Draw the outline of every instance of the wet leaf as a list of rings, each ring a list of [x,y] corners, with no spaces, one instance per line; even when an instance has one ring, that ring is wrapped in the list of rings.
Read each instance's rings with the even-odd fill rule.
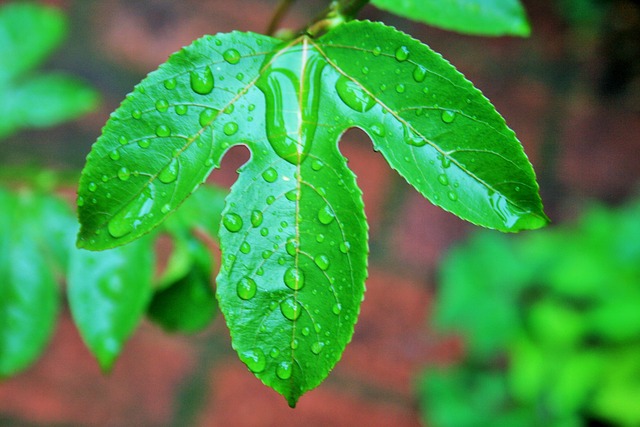
[[[141,239],[128,246],[101,252],[94,252],[83,250],[77,250],[72,253],[68,279],[68,296],[71,312],[82,337],[88,347],[97,359],[103,370],[110,371],[124,344],[137,326],[145,311],[151,295],[151,283],[153,272],[153,251],[150,239]]]
[[[338,27],[319,39],[303,36],[288,42],[246,32],[206,36],[171,57],[169,61],[141,82],[112,116],[90,154],[81,179],[78,202],[81,225],[78,246],[99,250],[125,244],[152,230],[205,180],[231,146],[242,144],[251,150],[251,159],[239,169],[239,177],[227,199],[220,230],[222,265],[218,280],[218,300],[241,359],[263,381],[283,394],[293,407],[302,393],[320,384],[338,360],[351,337],[363,295],[366,273],[367,231],[360,191],[336,143],[347,128],[360,127],[370,135],[377,150],[419,191],[436,204],[476,224],[508,231],[540,227],[546,223],[533,171],[512,131],[485,97],[444,60],[420,42],[381,24],[355,21]]]
[[[520,0],[404,0],[400,1],[394,0],[372,0],[372,4],[380,8],[410,19],[423,22],[441,28],[469,34],[491,36],[511,35],[520,36],[528,36],[530,32],[530,27]]]

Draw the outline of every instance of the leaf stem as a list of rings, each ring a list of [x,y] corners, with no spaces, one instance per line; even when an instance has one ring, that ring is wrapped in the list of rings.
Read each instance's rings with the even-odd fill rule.
[[[371,0],[335,0],[312,21],[303,32],[315,37],[334,28],[343,23],[354,19],[357,14]]]
[[[284,17],[287,13],[296,0],[280,0],[272,17],[267,28],[266,35],[273,36]]]

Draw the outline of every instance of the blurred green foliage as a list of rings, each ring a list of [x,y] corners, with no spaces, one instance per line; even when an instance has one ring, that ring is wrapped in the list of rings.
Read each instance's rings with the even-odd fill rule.
[[[639,426],[640,419],[640,201],[616,210],[600,206],[591,206],[574,227],[562,226],[520,236],[506,236],[491,232],[479,233],[462,246],[451,251],[441,265],[438,297],[433,320],[439,330],[460,334],[467,342],[466,357],[459,365],[441,369],[429,369],[421,378],[419,387],[425,421],[435,427],[476,427],[581,426],[596,425]]]

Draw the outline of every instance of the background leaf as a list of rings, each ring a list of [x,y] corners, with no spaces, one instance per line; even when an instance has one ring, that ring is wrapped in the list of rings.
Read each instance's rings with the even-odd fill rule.
[[[27,367],[41,354],[53,331],[58,307],[58,296],[56,282],[43,252],[43,237],[49,231],[38,220],[37,215],[41,208],[39,198],[31,193],[21,193],[16,196],[0,189],[0,378],[13,375]]]
[[[410,19],[423,22],[441,28],[469,34],[491,36],[511,35],[520,36],[529,36],[530,29],[521,0],[372,0],[372,4],[380,8]]]
[[[68,279],[68,298],[73,318],[86,344],[97,359],[103,370],[109,371],[122,349],[123,345],[138,324],[145,311],[151,295],[151,283],[153,272],[153,251],[150,239],[145,238],[123,247],[101,252],[92,252],[84,250],[76,250],[72,254]]]

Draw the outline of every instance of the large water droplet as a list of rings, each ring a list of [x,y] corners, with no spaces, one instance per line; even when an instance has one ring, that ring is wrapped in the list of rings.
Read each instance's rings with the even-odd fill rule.
[[[223,224],[228,231],[233,232],[237,232],[241,230],[243,226],[243,221],[241,217],[237,214],[233,213],[227,213],[223,218]]]
[[[282,380],[288,380],[292,375],[293,371],[293,367],[292,363],[287,361],[284,361],[279,364],[278,365],[276,369],[276,375]]]
[[[265,181],[269,183],[272,183],[276,181],[278,177],[278,172],[273,168],[269,168],[263,172],[262,176]]]
[[[298,240],[294,237],[292,237],[288,239],[286,244],[285,245],[286,252],[291,256],[295,258],[299,244]]]
[[[293,189],[285,193],[285,198],[290,201],[294,201],[298,200],[298,194],[299,194],[297,189]]]
[[[230,64],[237,64],[241,58],[240,53],[235,49],[232,48],[227,50],[223,53],[223,56],[224,60]]]
[[[255,281],[248,277],[246,277],[239,281],[236,288],[238,297],[244,300],[249,300],[253,298],[256,294],[257,290],[257,285]]]
[[[304,287],[305,277],[302,271],[293,267],[291,267],[285,271],[283,278],[284,282],[286,286],[293,290],[299,290]]]
[[[171,132],[170,128],[168,126],[164,125],[160,125],[156,127],[155,132],[158,137],[166,137],[170,136]]]
[[[171,78],[164,81],[164,87],[169,90],[172,90],[176,88],[177,86],[177,81],[175,78]]]
[[[335,215],[333,211],[329,205],[326,205],[318,211],[318,219],[322,224],[327,225],[331,223],[335,218]]]
[[[133,110],[131,114],[132,118],[133,118],[137,120],[141,119],[142,115],[142,111],[135,109],[137,110]]]
[[[151,143],[152,142],[148,139],[142,139],[138,141],[138,146],[141,148],[145,149],[149,147]]]
[[[421,65],[417,65],[415,69],[414,68],[413,76],[414,80],[419,83],[424,81],[426,77],[427,73],[427,69]]]
[[[224,134],[228,136],[232,136],[233,135],[237,132],[239,128],[237,123],[233,122],[229,122],[224,125],[223,130]]]
[[[438,179],[439,183],[445,186],[447,186],[449,183],[448,177],[444,174],[440,174],[438,177]]]
[[[167,166],[162,170],[158,176],[158,178],[162,183],[169,184],[175,181],[179,174],[179,162],[177,158],[173,158]]]
[[[313,344],[312,343],[311,350],[315,355],[319,355],[322,351],[325,345],[323,342],[318,341]]]
[[[131,174],[131,173],[128,168],[124,167],[121,167],[118,171],[117,176],[118,174],[118,178],[122,181],[126,181],[130,178]]]
[[[337,303],[333,306],[332,311],[335,315],[339,315],[340,314],[342,310],[342,305],[339,303]]]
[[[284,317],[291,321],[294,321],[298,319],[302,313],[302,306],[296,301],[292,298],[288,298],[283,301],[280,305],[280,310]]]
[[[370,110],[374,106],[376,102],[366,91],[361,85],[345,76],[343,75],[338,78],[336,85],[336,91],[343,102],[349,107],[355,111],[360,112],[365,112]]]
[[[258,210],[254,210],[251,214],[250,220],[253,227],[258,227],[262,224],[263,220],[263,214],[262,212]]]
[[[243,352],[239,354],[241,360],[252,372],[257,373],[264,371],[266,364],[266,358],[262,350],[258,349],[253,350],[248,350]]]
[[[186,115],[188,111],[188,106],[183,104],[179,104],[181,105],[176,105],[174,109],[176,113],[177,114],[181,116]]]
[[[214,121],[217,116],[219,112],[218,110],[212,109],[207,108],[202,111],[199,116],[199,123],[201,127],[205,127],[209,125]]]
[[[210,67],[208,65],[205,69],[199,72],[193,71],[190,72],[190,84],[193,91],[201,95],[206,95],[212,92],[214,85],[214,79],[213,74]]]
[[[160,112],[164,112],[168,111],[169,107],[169,103],[167,100],[161,99],[162,100],[158,100],[155,105],[157,111]]]
[[[443,122],[448,124],[453,122],[454,121],[456,117],[456,113],[454,111],[448,110],[443,110],[441,114],[441,119]]]
[[[405,61],[408,59],[410,51],[409,51],[408,47],[404,46],[400,46],[396,51],[395,56],[396,59],[401,62]]]
[[[240,246],[240,252],[244,254],[246,254],[250,253],[251,249],[251,245],[247,242],[245,240]]]
[[[324,271],[328,269],[330,264],[330,260],[328,256],[324,254],[318,254],[314,259],[314,261],[319,268]]]
[[[279,348],[273,347],[270,352],[270,356],[273,358],[277,358],[280,354]]]

